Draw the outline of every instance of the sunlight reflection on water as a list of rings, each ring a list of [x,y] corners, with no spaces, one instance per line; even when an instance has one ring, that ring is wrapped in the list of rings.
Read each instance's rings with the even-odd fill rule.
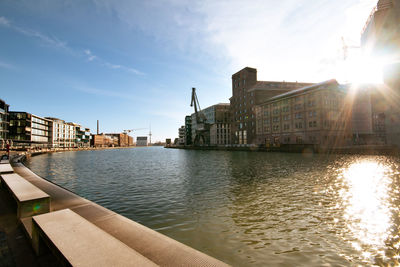
[[[43,155],[33,158],[27,163],[34,172],[85,197],[149,227],[235,266],[349,266],[367,265],[398,266],[400,211],[400,178],[399,174],[400,158],[380,156],[318,155],[304,156],[300,154],[211,151],[190,151],[153,148],[139,149],[88,151]]]
[[[357,160],[342,168],[338,171],[337,181],[339,188],[338,193],[341,199],[341,203],[338,203],[344,211],[343,216],[346,226],[350,231],[355,239],[351,243],[354,249],[360,252],[362,257],[366,260],[371,260],[380,265],[392,260],[392,264],[398,265],[397,259],[399,243],[393,244],[395,250],[388,250],[388,245],[393,242],[390,240],[398,234],[395,220],[399,213],[398,205],[394,202],[393,193],[398,193],[397,185],[393,184],[394,181],[393,176],[399,174],[393,169],[396,169],[394,164],[380,161],[373,159]]]

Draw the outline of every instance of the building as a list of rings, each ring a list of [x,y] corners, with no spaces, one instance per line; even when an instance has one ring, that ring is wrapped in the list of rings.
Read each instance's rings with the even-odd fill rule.
[[[386,66],[384,74],[385,83],[392,88],[396,88],[396,90],[400,90],[400,26],[400,0],[379,0],[376,6],[372,11],[370,16],[367,21],[362,32],[361,39],[361,44],[366,53],[374,57],[390,59]]]
[[[9,114],[9,139],[13,142],[13,146],[34,147],[47,147],[50,145],[52,136],[52,121],[26,112],[22,112],[10,111]]]
[[[229,103],[220,103],[206,108],[201,111],[205,116],[207,124],[209,124],[209,128],[210,130],[206,138],[207,142],[205,143],[212,145],[223,145],[231,143],[231,111]],[[196,120],[196,115],[194,112],[191,116],[192,124],[192,139],[196,134],[197,125]]]
[[[75,129],[76,135],[75,143],[77,147],[89,147],[90,145],[90,129],[88,128],[82,127],[82,126],[78,124],[73,124],[75,125]]]
[[[178,130],[178,145],[185,145],[185,137],[186,131],[185,126],[181,126]]]
[[[356,93],[352,97],[352,126],[354,145],[383,145],[387,144],[386,127],[386,119],[387,102],[384,96],[384,86],[376,85],[354,85],[353,88],[349,88],[349,92],[355,91]]]
[[[347,103],[347,88],[338,84],[336,80],[331,80],[291,91],[283,94],[277,95],[262,103],[256,106],[256,114],[257,144],[269,146],[279,146],[282,144],[306,144],[317,145],[321,147],[347,146],[352,144],[351,113],[351,103]]]
[[[185,119],[185,139],[184,144],[187,145],[192,145],[192,117],[190,116],[186,116]]]
[[[47,117],[45,118],[51,121],[52,121],[52,133],[50,141],[51,147],[56,148],[69,148],[76,147],[76,127],[79,125],[72,123],[68,122],[68,123],[63,120],[57,118],[51,117]]]
[[[108,133],[104,135],[106,135],[111,137],[116,138],[117,142],[116,142],[115,146],[124,147],[133,146],[133,137],[130,136],[126,133]]]
[[[138,137],[140,136],[137,137],[136,146],[147,146],[147,136]]]
[[[8,116],[9,106],[6,102],[1,99],[0,100],[0,145],[2,149],[5,145],[6,141],[8,138],[9,127],[9,123]]]
[[[247,67],[232,75],[232,96],[230,99],[231,115],[232,117],[231,122],[232,132],[231,136],[233,144],[252,144],[256,142],[256,117],[254,107],[272,97],[292,90],[311,85],[311,83],[285,82],[257,81],[257,69]]]
[[[93,147],[99,148],[100,147],[113,147],[117,141],[116,142],[117,138],[105,135],[106,134],[92,134],[91,137],[90,145]]]
[[[400,16],[400,0],[379,0],[376,7],[372,11],[368,19],[362,32],[361,40],[362,48],[371,56],[379,59],[383,59],[386,63],[384,71],[384,81],[387,87],[385,90],[386,98],[387,99],[385,112],[385,122],[386,144],[400,147],[400,108],[398,104],[400,101]]]

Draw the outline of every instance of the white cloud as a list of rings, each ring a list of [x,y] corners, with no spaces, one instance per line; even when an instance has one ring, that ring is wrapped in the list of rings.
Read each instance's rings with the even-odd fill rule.
[[[84,53],[88,56],[87,60],[88,58],[88,61],[92,61],[97,58],[97,57],[93,55],[91,51],[87,49],[88,50],[84,50]]]
[[[81,57],[83,55],[81,50],[74,49],[68,46],[67,42],[59,40],[57,37],[44,34],[38,31],[20,27],[12,24],[4,17],[0,17],[0,26],[7,27],[12,29],[26,36],[34,38],[40,40],[42,44],[48,45],[55,48],[59,48],[69,52],[70,54]],[[102,65],[112,69],[120,69],[127,72],[132,73],[136,75],[144,75],[144,73],[136,69],[129,67],[108,62],[93,54],[91,50],[85,49],[83,53],[87,58],[88,61],[93,61],[98,60],[100,63]],[[0,65],[0,66],[1,67],[5,68],[6,64]]]
[[[11,70],[16,69],[15,66],[12,65],[7,63],[3,62],[0,61],[0,68],[11,69]]]
[[[235,71],[247,66],[258,67],[259,79],[319,81],[326,78],[331,78],[334,73],[332,66],[324,63],[327,59],[331,61],[338,59],[341,46],[341,36],[358,41],[362,26],[376,0],[339,0],[335,1],[325,0],[316,1],[302,0],[283,0],[279,1],[255,0],[250,2],[241,0],[220,0],[188,1],[184,0],[146,1],[140,2],[95,0],[98,8],[106,10],[120,19],[124,23],[135,29],[152,36],[167,46],[180,49],[187,55],[194,57],[198,54],[209,54],[214,58],[227,60],[230,64],[224,68]]]
[[[26,36],[35,38],[36,39],[40,40],[42,44],[49,45],[56,48],[59,48],[67,50],[71,52],[72,50],[68,47],[67,43],[58,39],[57,37],[53,36],[46,35],[38,31],[37,31],[30,29],[20,27],[13,24],[8,20],[4,17],[0,17],[0,26],[7,27],[16,31]]]
[[[5,17],[1,16],[0,17],[0,25],[5,26],[9,26],[9,22]]]

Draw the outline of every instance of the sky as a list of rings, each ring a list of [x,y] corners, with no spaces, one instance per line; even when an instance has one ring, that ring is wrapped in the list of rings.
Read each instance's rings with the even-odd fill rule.
[[[120,132],[126,129],[148,128],[134,132],[133,137],[147,135],[151,124],[152,142],[177,137],[179,127],[184,124],[184,117],[194,112],[190,104],[192,87],[196,87],[201,109],[219,103],[228,103],[232,93],[231,75],[247,66],[257,68],[259,80],[282,81],[319,82],[334,78],[348,81],[347,73],[343,73],[343,38],[348,46],[359,46],[361,30],[377,0],[249,0],[201,0],[197,1],[175,0],[142,1],[128,0],[88,0],[84,1],[54,0],[0,0],[0,98],[10,105],[10,111],[25,111],[42,117],[49,116],[80,124],[96,132],[96,120],[100,121],[100,132]],[[359,53],[360,48],[349,49],[350,57]]]

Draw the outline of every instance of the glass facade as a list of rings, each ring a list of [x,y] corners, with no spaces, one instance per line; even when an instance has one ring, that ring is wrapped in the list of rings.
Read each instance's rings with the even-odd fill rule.
[[[51,136],[51,121],[25,112],[9,112],[9,139],[13,140],[13,145],[16,146],[45,147],[48,147]]]
[[[8,117],[8,113],[9,105],[5,103],[6,102],[0,99],[0,140],[1,144],[0,145],[4,145],[5,140],[9,139],[8,138],[9,126]]]

